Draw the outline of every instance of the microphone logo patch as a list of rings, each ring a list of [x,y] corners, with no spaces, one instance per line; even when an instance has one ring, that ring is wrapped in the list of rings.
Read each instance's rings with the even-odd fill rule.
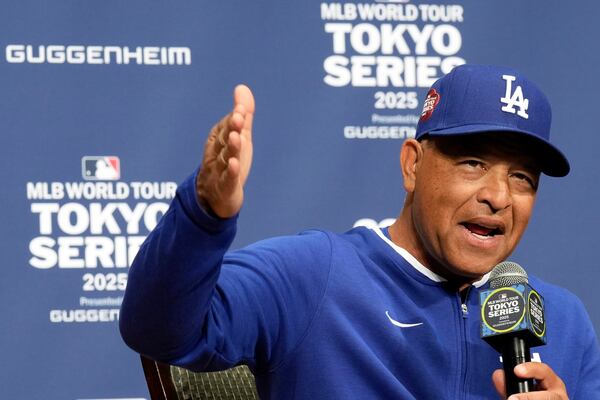
[[[486,327],[495,332],[502,333],[510,331],[518,327],[524,319],[525,313],[525,300],[519,291],[510,287],[505,287],[492,291],[483,303],[481,310],[482,316],[482,320]]]
[[[529,310],[528,314],[530,321],[532,327],[535,334],[539,337],[544,336],[546,329],[544,313],[543,302],[540,296],[536,291],[532,290],[529,294],[528,299],[528,304]]]

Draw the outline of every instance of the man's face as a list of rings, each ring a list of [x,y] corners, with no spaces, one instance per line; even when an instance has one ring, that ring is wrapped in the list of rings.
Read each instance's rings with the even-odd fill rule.
[[[488,272],[498,263],[506,259],[515,248],[527,225],[534,205],[539,178],[539,171],[534,162],[528,143],[515,134],[477,134],[469,136],[429,138],[421,142],[422,156],[416,167],[412,193],[411,215],[416,235],[415,248],[409,250],[435,272],[450,279],[454,277],[467,278],[477,278]]]

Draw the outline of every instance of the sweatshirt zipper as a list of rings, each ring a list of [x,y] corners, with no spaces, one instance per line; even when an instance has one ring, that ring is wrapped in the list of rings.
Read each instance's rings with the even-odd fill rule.
[[[469,357],[467,338],[467,320],[469,315],[468,302],[470,292],[472,287],[470,286],[465,289],[464,296],[459,293],[457,294],[460,307],[460,315],[461,317],[459,323],[461,331],[460,343],[460,347],[462,351],[462,360],[459,391],[457,398],[462,398],[466,399],[467,393],[466,387],[468,363],[468,355]]]

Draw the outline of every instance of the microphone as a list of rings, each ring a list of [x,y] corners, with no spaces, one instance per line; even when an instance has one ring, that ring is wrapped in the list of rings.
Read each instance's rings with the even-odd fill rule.
[[[517,377],[514,373],[514,367],[519,364],[531,361],[530,348],[546,344],[546,326],[544,314],[544,299],[528,283],[528,277],[526,272],[519,264],[512,262],[502,262],[494,267],[489,278],[491,288],[480,292],[481,316],[481,337],[502,355],[505,383],[507,396],[518,393],[534,391],[534,384],[533,379],[525,379]]]

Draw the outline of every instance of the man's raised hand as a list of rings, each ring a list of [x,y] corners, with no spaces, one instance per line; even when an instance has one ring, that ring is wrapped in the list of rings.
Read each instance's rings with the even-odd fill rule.
[[[243,187],[250,171],[253,150],[252,145],[252,125],[255,106],[252,92],[246,85],[237,85],[234,91],[234,100],[233,111],[227,115],[212,128],[205,145],[203,161],[196,182],[196,192],[199,200],[204,208],[222,218],[232,217],[238,213],[243,203]]]

